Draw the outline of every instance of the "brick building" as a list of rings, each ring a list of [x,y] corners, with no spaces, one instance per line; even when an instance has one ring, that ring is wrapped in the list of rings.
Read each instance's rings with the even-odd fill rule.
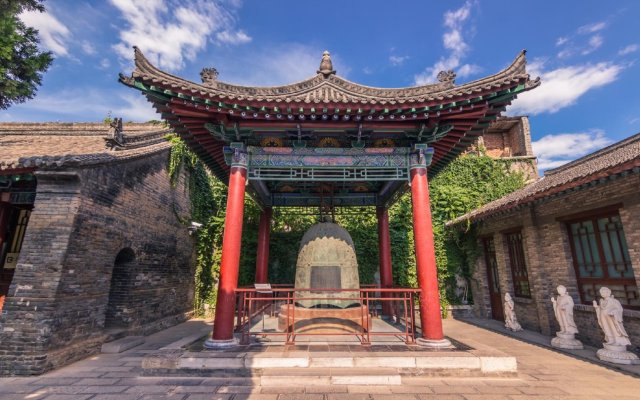
[[[477,147],[483,148],[488,156],[501,159],[510,160],[512,170],[522,171],[528,182],[532,182],[538,177],[537,162],[536,157],[533,153],[531,143],[531,137],[529,119],[525,116],[517,116],[513,117],[498,117],[477,140],[472,148]]]
[[[601,345],[603,338],[598,326],[592,302],[601,286],[608,286],[624,308],[625,326],[633,344],[640,345],[640,298],[637,285],[640,278],[640,133],[627,139],[555,169],[546,171],[543,177],[521,189],[448,223],[454,225],[470,220],[476,228],[481,255],[476,262],[471,285],[477,314],[499,320],[503,318],[503,295],[508,292],[514,297],[518,319],[524,327],[552,335],[558,328],[550,300],[558,284],[566,286],[576,305],[574,315],[580,333],[577,337],[587,344]]]
[[[105,146],[109,126],[102,124],[40,124],[0,123],[0,325],[0,375],[39,374],[99,351],[101,344],[116,337],[134,334],[147,334],[184,320],[192,310],[194,243],[185,226],[179,222],[177,215],[188,219],[190,212],[186,172],[181,175],[176,186],[171,186],[167,168],[170,145],[164,138],[168,130],[157,124],[124,124],[123,136],[112,151]]]

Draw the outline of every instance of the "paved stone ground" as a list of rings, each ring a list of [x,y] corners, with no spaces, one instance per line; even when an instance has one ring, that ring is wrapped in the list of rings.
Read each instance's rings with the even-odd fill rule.
[[[352,386],[308,387],[291,385],[287,387],[261,387],[257,385],[258,379],[249,377],[211,378],[174,378],[140,377],[141,359],[146,354],[186,336],[209,329],[200,321],[192,321],[148,337],[145,344],[120,354],[101,354],[39,377],[27,378],[0,378],[0,399],[95,400],[173,399],[180,400],[242,400],[246,399],[283,400],[305,399],[314,400],[362,399],[377,400],[387,399],[482,400],[520,399],[559,400],[587,399],[628,400],[640,398],[640,379],[593,363],[565,355],[471,325],[460,321],[445,320],[445,330],[447,335],[469,345],[488,346],[517,357],[519,374],[513,378],[403,377],[403,384],[396,386]]]

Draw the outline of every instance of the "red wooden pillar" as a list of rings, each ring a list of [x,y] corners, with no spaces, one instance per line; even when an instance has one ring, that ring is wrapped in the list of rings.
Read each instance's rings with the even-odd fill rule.
[[[247,170],[245,166],[235,165],[231,167],[228,189],[228,194],[223,238],[219,285],[218,290],[212,338],[204,344],[208,347],[222,347],[233,343],[234,318],[236,298],[235,291],[237,287],[241,246],[245,189]]]
[[[411,183],[414,235],[418,284],[421,290],[420,299],[420,315],[423,338],[418,339],[418,343],[426,346],[439,347],[451,346],[450,342],[444,338],[441,317],[434,243],[426,166],[414,165],[411,170]]]
[[[384,207],[377,207],[376,211],[378,222],[379,257],[380,279],[380,284],[381,288],[391,288],[393,285],[392,264],[390,240],[389,227],[389,220],[388,209]],[[386,316],[393,316],[391,301],[382,301],[382,313]],[[390,297],[392,293],[381,293],[382,297]]]
[[[259,225],[257,249],[255,283],[267,283],[268,279],[268,268],[269,252],[270,232],[272,212],[272,207],[265,207],[261,214]]]

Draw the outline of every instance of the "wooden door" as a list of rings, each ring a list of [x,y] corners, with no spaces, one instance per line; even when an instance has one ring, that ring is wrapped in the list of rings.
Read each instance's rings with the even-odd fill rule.
[[[9,290],[11,282],[13,278],[17,260],[23,241],[30,214],[29,210],[9,206],[5,205],[0,211],[0,229],[2,229],[0,236],[0,311],[2,309],[4,302]]]
[[[485,257],[485,261],[487,269],[487,276],[492,318],[500,321],[504,320],[504,314],[502,302],[502,297],[500,292],[499,281],[498,268],[495,251],[494,239],[490,237],[483,239]]]
[[[9,287],[13,274],[13,270],[6,270],[3,268],[4,262],[4,254],[8,251],[8,246],[7,242],[9,230],[9,223],[10,205],[7,203],[0,203],[0,310],[2,310],[5,297],[8,292]]]

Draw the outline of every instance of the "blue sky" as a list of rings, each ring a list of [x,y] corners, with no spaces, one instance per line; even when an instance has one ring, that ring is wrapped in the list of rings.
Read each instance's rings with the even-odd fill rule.
[[[454,69],[459,84],[495,73],[509,64],[521,49],[527,49],[530,74],[542,77],[543,85],[517,99],[507,113],[530,115],[535,151],[542,169],[554,167],[640,131],[640,2],[636,0],[598,1],[426,1],[344,0],[340,1],[232,0],[220,1],[136,0],[72,1],[48,0],[46,14],[26,13],[20,18],[40,30],[42,47],[52,51],[56,57],[35,99],[0,112],[0,121],[100,121],[109,114],[138,122],[159,118],[139,93],[116,82],[118,72],[130,73],[132,66],[132,45],[137,45],[157,66],[198,83],[200,69],[210,65],[220,70],[220,80],[249,85],[277,85],[305,79],[315,74],[323,50],[330,50],[337,73],[350,80],[371,86],[396,87],[430,83],[441,69]]]

